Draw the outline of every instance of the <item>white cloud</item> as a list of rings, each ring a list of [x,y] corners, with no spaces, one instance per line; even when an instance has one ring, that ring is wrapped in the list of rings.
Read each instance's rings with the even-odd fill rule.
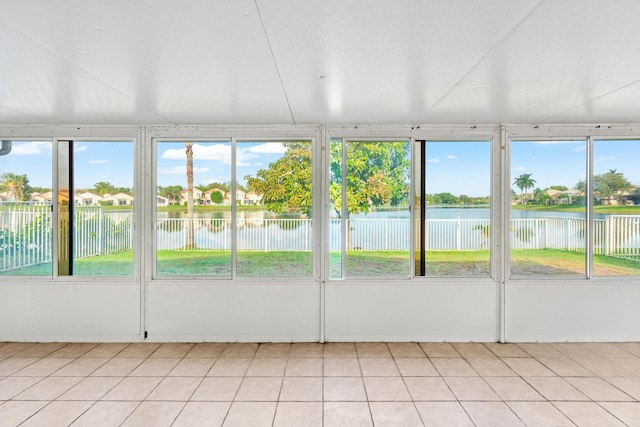
[[[600,156],[593,160],[596,162],[608,162],[616,159],[616,157],[612,155],[607,155],[609,156]]]
[[[439,163],[440,161],[440,159],[438,158],[431,158],[426,161],[429,163]]]
[[[282,154],[286,151],[286,147],[280,142],[274,143],[265,143],[248,147],[244,147],[239,143],[236,155],[236,160],[237,166],[250,166],[252,160],[260,158],[264,155],[273,154]],[[194,143],[193,146],[193,154],[194,160],[200,160],[215,161],[230,165],[231,163],[231,145],[217,144],[206,145]],[[177,160],[186,160],[186,154],[184,149],[167,149],[160,157],[164,159]]]
[[[516,171],[524,171],[527,169],[523,166],[518,166],[513,169]]]
[[[166,168],[160,171],[160,173],[165,174],[171,174],[186,175],[186,165],[182,166],[175,166],[170,168]],[[205,173],[210,171],[210,168],[206,167],[194,167],[193,170],[194,174],[198,174]]]
[[[448,155],[447,154],[446,159],[457,159],[457,156],[455,155]]]
[[[88,148],[88,146],[86,145],[74,145],[74,152],[82,152],[87,150]]]
[[[97,160],[88,160],[88,163],[93,164],[105,164],[111,162],[108,160],[104,159],[101,159]]]
[[[231,145],[219,144],[206,145],[195,143],[193,146],[193,156],[194,160],[207,160],[220,161],[226,164],[231,164]],[[186,153],[184,148],[178,149],[167,149],[161,156],[161,158],[173,160],[186,160]]]
[[[572,148],[572,150],[579,152],[583,152],[586,151],[586,145],[582,145],[577,147]]]
[[[27,142],[19,141],[13,141],[12,146],[11,155],[31,155],[52,154],[52,149],[51,142],[47,141],[31,141]]]

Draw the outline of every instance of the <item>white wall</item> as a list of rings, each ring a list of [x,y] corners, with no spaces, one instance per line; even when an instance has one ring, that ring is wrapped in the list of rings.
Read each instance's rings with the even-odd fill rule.
[[[147,285],[147,328],[150,340],[189,341],[257,341],[261,342],[320,341],[319,285],[312,283],[280,283],[273,281],[263,284],[226,284],[210,281],[206,283],[167,283],[157,282]]]
[[[377,283],[373,279],[364,283],[343,282],[333,282],[326,285],[325,301],[326,341],[498,341],[498,286],[491,281],[471,281],[464,283],[445,281],[426,282],[409,284],[405,282]]]
[[[140,287],[138,283],[108,283],[74,282],[76,283],[27,282],[17,278],[12,282],[3,281],[0,285],[0,341],[137,341],[141,339],[141,308]]]
[[[506,340],[523,342],[544,341],[558,342],[565,341],[640,341],[640,286],[636,283],[605,282],[591,283],[583,280],[574,282],[562,283],[543,281],[512,282],[506,286],[505,298],[506,302]]]

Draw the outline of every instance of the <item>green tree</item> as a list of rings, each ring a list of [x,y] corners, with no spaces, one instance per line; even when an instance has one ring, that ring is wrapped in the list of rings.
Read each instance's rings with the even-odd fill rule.
[[[198,185],[197,188],[204,192],[216,188],[221,190],[225,192],[230,192],[230,183],[225,183],[213,182],[205,185],[203,184]]]
[[[403,141],[378,143],[372,142],[348,141],[346,145],[346,169],[347,175],[344,179],[348,212],[354,214],[362,212],[367,213],[372,206],[381,206],[386,205],[397,206],[407,200],[409,192],[409,181],[410,161],[408,157],[409,149],[409,144]],[[342,144],[334,143],[331,147],[331,172],[330,191],[331,201],[337,213],[341,213],[343,184],[342,167]]]
[[[525,194],[529,188],[533,188],[536,184],[536,180],[532,179],[531,176],[533,174],[522,174],[515,179],[513,184],[519,188],[521,192],[521,204],[525,204],[524,200]]]
[[[606,173],[594,176],[594,192],[607,201],[619,200],[623,193],[629,190],[634,186],[625,178],[623,174],[614,169],[611,169]]]
[[[443,192],[435,195],[440,201],[441,204],[458,204],[460,199],[451,193],[447,192]]]
[[[105,194],[109,194],[113,195],[117,192],[115,187],[111,184],[108,182],[98,182],[94,184],[94,187],[95,191],[98,195],[102,196]]]
[[[174,185],[172,186],[165,186],[167,187],[158,186],[158,195],[167,198],[170,204],[174,204],[178,202],[180,198],[181,193],[183,189],[180,185]]]
[[[224,198],[223,193],[219,191],[212,191],[214,192],[210,193],[210,199],[212,203],[219,204],[223,202]]]
[[[306,215],[310,215],[312,208],[312,170],[311,143],[302,141],[282,143],[287,148],[283,156],[269,165],[268,169],[258,170],[255,177],[246,176],[247,187],[249,191],[253,191],[257,194],[262,195],[262,204],[274,212],[297,210]]]
[[[21,201],[29,200],[32,190],[29,184],[28,176],[25,174],[21,175],[7,172],[9,173],[3,173],[0,177],[0,188],[7,193],[17,201],[23,202]]]
[[[605,202],[618,199],[627,191],[631,190],[633,186],[629,180],[621,173],[616,171],[618,169],[610,169],[608,172],[594,176],[593,185],[593,189],[594,195],[597,195],[600,201],[605,201]],[[584,180],[580,180],[575,186],[575,188],[585,194],[587,193],[586,183]]]
[[[543,190],[539,188],[535,188],[533,192],[533,197],[537,204],[544,204],[549,200],[551,199],[546,190]],[[558,191],[562,191],[564,190],[560,190]]]

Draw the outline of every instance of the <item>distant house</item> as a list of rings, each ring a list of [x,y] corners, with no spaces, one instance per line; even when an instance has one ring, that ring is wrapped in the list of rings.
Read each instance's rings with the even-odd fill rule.
[[[105,195],[102,200],[104,202],[110,202],[114,206],[129,206],[133,205],[134,197],[130,195],[123,193],[118,193],[114,195]]]
[[[75,197],[75,204],[81,206],[99,206],[100,204],[99,202],[103,200],[101,196],[94,194],[90,192],[85,192],[83,193],[77,194],[73,197]]]
[[[626,197],[627,206],[628,205],[640,205],[640,186],[633,186],[633,188],[629,191],[627,196]]]
[[[44,198],[44,202],[47,204],[52,205],[53,203],[53,193],[52,191],[48,191],[46,192],[41,194],[40,196]]]
[[[156,195],[156,205],[159,206],[168,206],[170,203],[169,199],[165,197],[158,195]]]
[[[242,190],[238,189],[236,191],[236,203],[240,204],[244,204],[246,194],[247,193]],[[232,193],[230,192],[225,194],[224,201],[225,204],[231,204],[231,199]]]
[[[196,188],[193,188],[193,193],[192,191],[194,204],[199,204],[198,200],[202,201],[203,199],[203,193],[200,189]],[[180,195],[180,204],[183,205],[187,204],[188,190],[183,190]]]
[[[574,189],[569,189],[567,190],[562,191],[557,195],[556,199],[559,205],[560,204],[572,204],[573,202],[573,198],[577,196],[581,196],[584,194],[578,190]]]
[[[556,199],[558,195],[562,193],[562,191],[550,188],[546,190],[547,195],[553,199],[555,200]]]
[[[261,203],[262,199],[262,195],[259,195],[253,191],[251,191],[246,193],[244,201],[244,204],[249,205],[257,205]]]
[[[7,192],[0,192],[0,201],[6,202],[15,201],[12,195],[11,195]]]

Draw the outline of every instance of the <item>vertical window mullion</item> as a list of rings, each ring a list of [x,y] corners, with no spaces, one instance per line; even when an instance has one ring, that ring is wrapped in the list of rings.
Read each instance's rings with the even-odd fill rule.
[[[234,136],[231,141],[231,220],[231,252],[232,250],[231,259],[231,275],[232,279],[237,279],[237,248],[238,244],[237,227],[237,173],[236,169],[237,159],[237,141]]]
[[[593,169],[594,165],[593,160],[593,137],[589,136],[587,139],[586,162],[586,191],[585,200],[587,212],[586,227],[586,243],[585,247],[586,265],[586,278],[590,280],[593,276],[594,248],[594,220],[593,197]]]

